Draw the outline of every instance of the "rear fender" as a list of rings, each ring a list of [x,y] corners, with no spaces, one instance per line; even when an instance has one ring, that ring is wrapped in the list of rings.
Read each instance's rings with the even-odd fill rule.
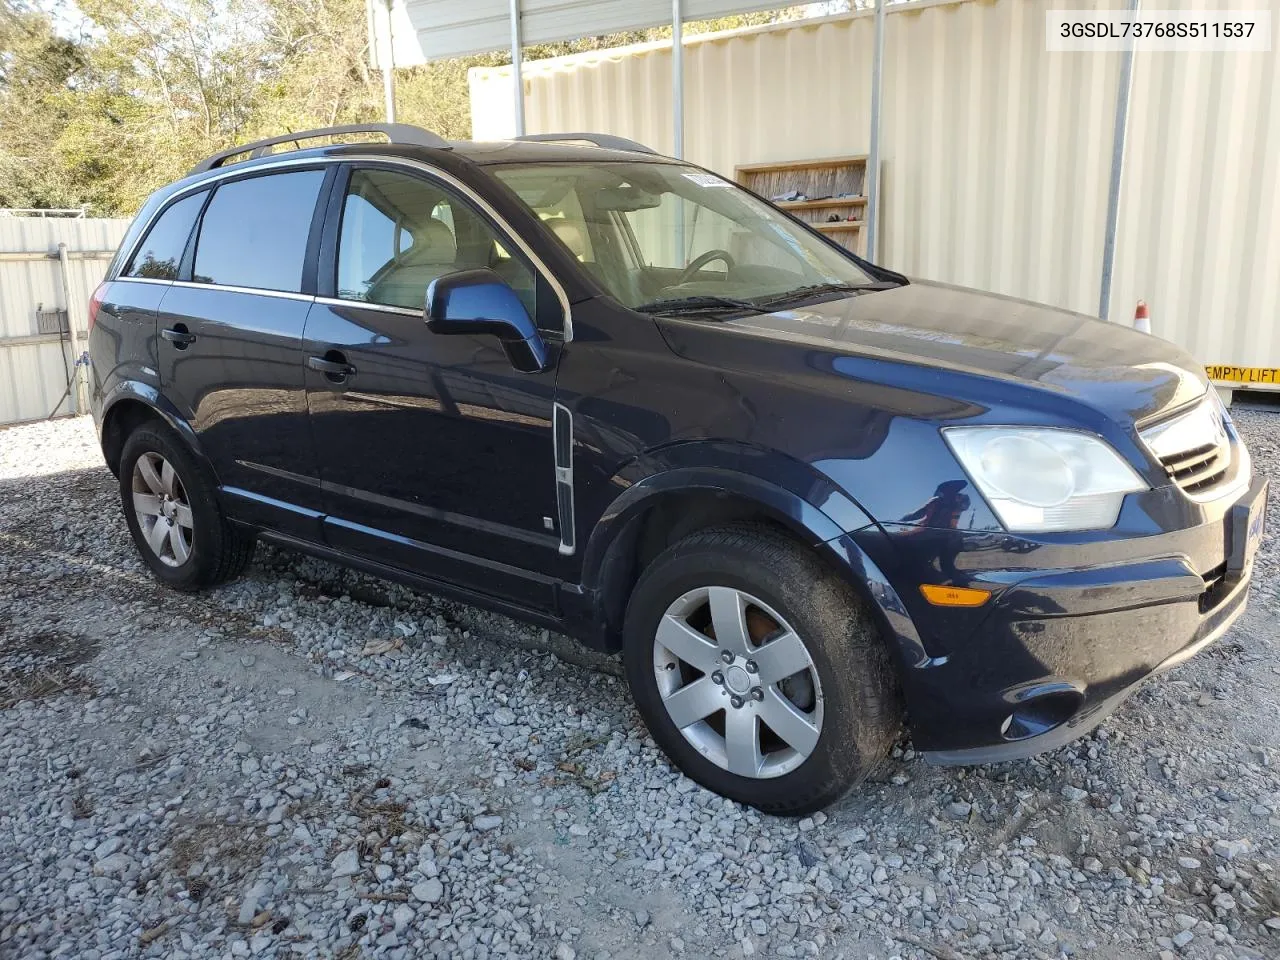
[[[181,437],[187,446],[212,475],[217,477],[196,433],[174,404],[163,395],[156,387],[137,380],[120,380],[111,390],[104,401],[99,425],[100,437],[106,454],[108,439],[108,431],[121,403],[129,402],[140,403],[147,407]]]

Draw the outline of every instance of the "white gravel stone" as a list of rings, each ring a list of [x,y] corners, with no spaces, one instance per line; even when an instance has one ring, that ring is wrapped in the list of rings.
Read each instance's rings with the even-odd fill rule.
[[[1248,851],[1249,847],[1247,840],[1216,840],[1213,846],[1213,851],[1217,857],[1227,860],[1234,860]]]
[[[359,871],[359,855],[357,850],[353,849],[341,851],[333,860],[331,866],[332,874],[335,878],[352,876]]]
[[[444,892],[443,884],[437,879],[429,879],[416,884],[412,888],[413,897],[418,901],[427,904],[434,904],[442,899]]]
[[[133,859],[123,852],[116,852],[96,863],[94,867],[94,873],[100,875],[119,875],[124,874],[131,870],[135,864]]]
[[[396,932],[404,932],[414,920],[415,915],[413,909],[406,904],[401,904],[396,906],[392,915]]]

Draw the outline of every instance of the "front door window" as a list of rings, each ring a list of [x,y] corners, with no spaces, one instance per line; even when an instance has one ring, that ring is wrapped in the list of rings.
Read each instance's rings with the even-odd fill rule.
[[[501,242],[500,235],[470,203],[438,183],[399,172],[379,169],[354,170],[343,206],[337,265],[337,292],[338,298],[412,309],[423,309],[427,286],[441,275],[478,268],[492,269],[515,290],[531,316],[535,315],[535,287],[533,270]]]

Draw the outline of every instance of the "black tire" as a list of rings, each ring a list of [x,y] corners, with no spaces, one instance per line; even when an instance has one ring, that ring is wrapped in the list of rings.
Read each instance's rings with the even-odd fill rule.
[[[231,580],[241,574],[252,560],[256,539],[227,520],[217,501],[215,482],[209,472],[171,429],[156,420],[138,426],[125,441],[118,471],[122,508],[131,534],[142,558],[156,576],[167,585],[181,591],[195,591]],[[146,542],[133,501],[133,477],[138,460],[146,454],[158,454],[174,468],[191,512],[192,528],[189,556],[178,565],[167,564]]]
[[[655,741],[680,770],[707,789],[771,814],[799,816],[821,809],[844,795],[885,759],[903,725],[901,701],[895,670],[879,630],[850,588],[814,554],[775,529],[761,524],[738,523],[698,532],[667,548],[645,569],[630,598],[624,626],[624,661],[632,695]],[[654,645],[656,631],[669,606],[690,591],[718,585],[751,594],[780,614],[802,639],[819,678],[824,713],[818,740],[806,759],[790,771],[768,779],[737,775],[706,757],[687,740],[668,714],[655,676]]]

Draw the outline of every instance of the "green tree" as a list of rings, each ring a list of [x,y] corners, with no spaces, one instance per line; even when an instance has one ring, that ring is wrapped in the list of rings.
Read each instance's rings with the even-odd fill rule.
[[[86,64],[78,44],[57,35],[48,16],[8,0],[0,0],[0,207],[48,207],[71,206],[80,204],[79,185],[49,158],[49,149],[79,108],[74,85],[83,75]]]

